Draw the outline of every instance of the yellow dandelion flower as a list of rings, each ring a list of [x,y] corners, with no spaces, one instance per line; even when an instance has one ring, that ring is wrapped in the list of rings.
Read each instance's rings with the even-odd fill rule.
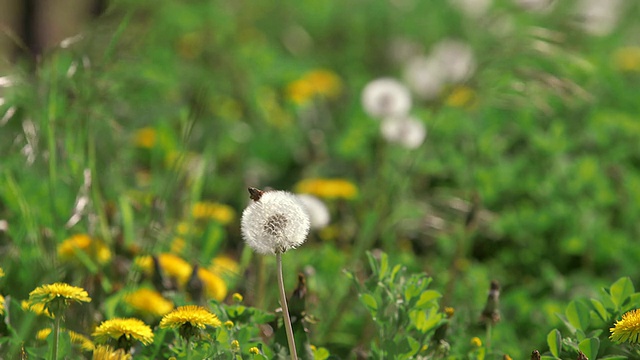
[[[202,329],[206,328],[206,326],[217,327],[223,325],[216,315],[207,310],[203,306],[189,305],[176,308],[168,314],[164,316],[160,323],[160,328],[179,328],[188,324],[188,325]]]
[[[610,328],[611,333],[610,338],[613,341],[617,343],[628,342],[632,344],[639,343],[640,341],[640,309],[636,309],[622,314],[622,319],[616,322],[612,328]]]
[[[252,347],[249,349],[249,353],[252,354],[256,355],[260,354],[260,352],[259,348],[255,347]]]
[[[104,242],[93,239],[88,234],[76,234],[62,242],[58,247],[58,255],[63,260],[67,260],[76,259],[76,251],[83,251],[93,259],[94,259],[100,264],[106,264],[111,258],[111,252]]]
[[[150,149],[154,147],[156,143],[157,139],[157,132],[154,128],[150,127],[145,127],[137,130],[134,136],[134,143],[137,147]]]
[[[145,288],[141,288],[125,296],[125,302],[137,311],[144,314],[149,314],[155,316],[162,316],[170,312],[174,307],[173,303],[165,298],[157,291]]]
[[[474,337],[470,340],[470,344],[474,347],[480,347],[482,346],[482,342],[480,338],[478,337]]]
[[[160,323],[160,328],[169,328],[178,329],[181,336],[187,339],[197,334],[199,329],[203,329],[207,326],[215,327],[219,327],[221,323],[217,316],[200,306],[192,305],[188,305],[179,307],[164,316]]]
[[[79,333],[69,330],[67,330],[68,333],[70,337],[72,344],[75,344],[80,346],[83,350],[88,351],[92,351],[95,347],[94,343],[88,338],[85,336]]]
[[[54,283],[41,286],[33,290],[29,295],[29,307],[39,304],[42,304],[44,309],[48,310],[51,314],[55,315],[58,311],[62,310],[72,302],[90,302],[92,298],[89,298],[88,294],[84,289],[64,283]]]
[[[222,276],[238,276],[240,272],[240,266],[237,261],[227,256],[223,255],[214,258],[211,263],[208,269],[215,274]]]
[[[141,320],[134,318],[117,318],[109,320],[103,321],[92,334],[96,341],[100,343],[105,343],[111,340],[116,340],[120,346],[122,342],[126,342],[124,347],[126,351],[133,344],[134,339],[145,345],[152,344],[154,335],[150,327]]]
[[[619,71],[626,72],[640,72],[640,47],[634,46],[627,47],[623,47],[616,50],[613,56],[614,65]]]
[[[216,221],[224,225],[229,224],[235,217],[235,212],[233,208],[227,205],[213,202],[208,202],[198,202],[193,205],[192,211],[192,215],[195,219],[200,220],[211,220]]]
[[[5,309],[5,300],[3,296],[1,294],[0,297],[0,315],[4,315]]]
[[[132,356],[121,349],[114,350],[111,346],[99,345],[94,349],[93,354],[93,360],[131,360]]]
[[[297,192],[310,194],[325,198],[335,198],[352,199],[356,197],[358,192],[357,187],[350,181],[343,179],[310,178],[301,181],[296,184],[295,188]]]
[[[287,93],[287,97],[292,101],[297,104],[303,104],[307,102],[312,99],[315,93],[314,90],[313,85],[307,81],[303,77],[302,79],[298,79],[288,84],[286,91]]]
[[[477,96],[475,91],[471,88],[463,85],[464,86],[458,86],[452,89],[452,90],[444,102],[449,106],[454,107],[460,107],[471,108],[477,105]]]
[[[45,304],[41,304],[41,303],[31,305],[28,301],[24,300],[21,303],[21,308],[26,311],[30,311],[38,315],[44,315],[48,317],[53,318],[53,315],[45,308]]]
[[[198,276],[204,284],[207,296],[214,299],[220,301],[224,300],[227,295],[228,289],[226,284],[223,279],[218,276],[210,271],[203,268],[198,268]]]
[[[51,334],[52,330],[51,328],[46,328],[39,330],[36,334],[36,339],[41,341],[45,341],[48,337]]]
[[[186,261],[180,257],[176,255],[169,253],[163,253],[158,256],[158,259],[160,266],[166,275],[172,278],[176,279],[181,286],[185,284],[191,276],[192,270],[192,266]]]

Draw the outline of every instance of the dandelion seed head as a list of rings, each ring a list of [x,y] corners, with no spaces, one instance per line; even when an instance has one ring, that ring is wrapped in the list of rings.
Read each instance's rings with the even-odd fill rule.
[[[386,119],[382,122],[380,130],[384,139],[391,143],[395,143],[409,149],[415,149],[422,145],[426,137],[427,131],[423,122],[413,117],[405,117],[403,118],[390,118]]]
[[[243,236],[246,243],[257,252],[261,254],[272,254],[281,253],[301,245],[306,239],[310,226],[309,216],[296,196],[284,191],[266,191],[256,200],[252,201],[242,214],[241,228]]]

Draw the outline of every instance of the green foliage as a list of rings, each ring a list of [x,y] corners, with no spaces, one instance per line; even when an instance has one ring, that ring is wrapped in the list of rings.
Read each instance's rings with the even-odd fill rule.
[[[627,312],[638,307],[638,299],[640,293],[636,292],[630,278],[622,277],[608,287],[602,289],[600,298],[582,299],[577,299],[570,302],[563,315],[558,314],[564,323],[568,333],[564,338],[558,329],[553,329],[548,333],[547,342],[551,356],[542,356],[547,359],[573,359],[579,350],[589,359],[628,359],[638,355],[637,349],[631,348],[621,349],[614,346],[609,338],[614,322]]]
[[[405,266],[399,265],[390,266],[388,254],[382,252],[375,255],[367,251],[367,256],[371,269],[371,275],[361,283],[358,279],[358,275],[352,272],[347,272],[347,276],[353,281],[358,291],[358,297],[369,312],[377,330],[377,336],[372,346],[372,355],[377,358],[409,359],[428,352],[435,352],[429,348],[431,339],[437,327],[446,322],[443,315],[439,310],[439,300],[442,296],[438,291],[427,289],[431,282],[430,278],[424,274],[408,274]]]

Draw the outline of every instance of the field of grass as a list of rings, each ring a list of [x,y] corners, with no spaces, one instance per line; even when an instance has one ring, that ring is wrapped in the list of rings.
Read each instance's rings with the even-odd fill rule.
[[[640,297],[633,284],[640,285],[640,100],[640,4],[633,0],[353,0],[339,1],[115,0],[82,34],[45,53],[35,65],[17,61],[0,81],[0,359],[205,359],[290,359],[279,298],[276,255],[256,253],[247,243],[241,225],[244,209],[253,202],[247,189],[286,190],[300,197],[312,226],[303,245],[282,253],[284,281],[299,359],[536,359],[538,350],[543,359],[640,359],[640,312]]]

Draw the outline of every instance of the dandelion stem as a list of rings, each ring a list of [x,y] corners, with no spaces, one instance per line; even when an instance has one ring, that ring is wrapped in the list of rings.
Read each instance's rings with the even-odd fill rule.
[[[186,339],[186,358],[187,360],[191,360],[191,344],[189,340],[190,339]]]
[[[283,316],[291,358],[293,360],[297,360],[297,355],[294,338],[293,331],[289,314],[285,290],[284,287],[282,265],[282,252],[276,252],[277,271],[278,277],[279,288],[280,296],[280,300],[282,308]]]
[[[51,359],[53,360],[57,360],[58,358],[58,354],[59,336],[60,328],[61,316],[57,315],[54,321],[53,335],[54,337],[52,351],[52,355]]]

